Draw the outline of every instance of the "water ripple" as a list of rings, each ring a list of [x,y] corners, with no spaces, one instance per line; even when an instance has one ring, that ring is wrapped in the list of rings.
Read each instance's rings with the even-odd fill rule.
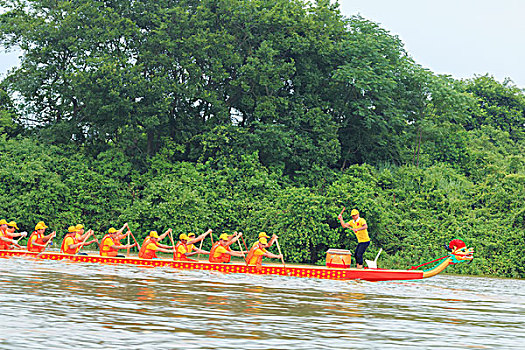
[[[427,280],[404,282],[378,282],[315,280],[290,277],[228,274],[206,271],[183,271],[166,268],[147,268],[132,266],[86,264],[13,258],[0,260],[0,330],[0,349],[30,348],[135,349],[147,348],[170,349],[338,349],[358,348],[381,349],[469,348],[474,349],[522,349],[525,337],[525,281],[444,275]]]

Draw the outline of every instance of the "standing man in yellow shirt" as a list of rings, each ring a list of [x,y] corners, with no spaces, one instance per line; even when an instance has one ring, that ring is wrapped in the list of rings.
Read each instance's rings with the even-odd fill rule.
[[[345,223],[342,215],[345,209],[338,215],[342,227],[352,229],[358,241],[358,244],[355,251],[356,267],[359,269],[363,268],[363,256],[370,243],[370,239],[368,233],[368,226],[365,219],[360,217],[358,209],[352,209],[351,214],[353,220]]]

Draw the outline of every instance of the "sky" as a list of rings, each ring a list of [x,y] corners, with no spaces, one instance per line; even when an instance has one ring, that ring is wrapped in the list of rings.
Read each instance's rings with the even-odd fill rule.
[[[383,28],[398,36],[402,40],[409,55],[419,64],[438,74],[447,74],[459,79],[472,77],[478,75],[490,74],[500,81],[509,76],[519,88],[525,88],[525,0],[358,0],[339,0],[342,13],[347,16],[359,14],[363,17],[378,23]]]
[[[490,74],[500,81],[508,77],[519,87],[525,88],[525,0],[350,0],[339,0],[342,13],[348,17],[358,14],[381,25],[381,27],[400,37],[404,43],[407,51],[416,62],[438,74],[447,74],[459,79],[472,77],[478,75]],[[0,79],[4,78],[6,71],[18,64],[20,52],[5,53],[0,48]]]

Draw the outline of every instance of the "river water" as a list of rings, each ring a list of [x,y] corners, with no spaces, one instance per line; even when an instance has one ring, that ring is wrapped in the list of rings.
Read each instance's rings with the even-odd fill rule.
[[[498,279],[444,275],[425,280],[405,282],[384,282],[338,281],[216,273],[201,271],[182,271],[169,268],[149,268],[9,258],[0,260],[0,349],[148,349],[412,349],[525,349],[525,280]]]

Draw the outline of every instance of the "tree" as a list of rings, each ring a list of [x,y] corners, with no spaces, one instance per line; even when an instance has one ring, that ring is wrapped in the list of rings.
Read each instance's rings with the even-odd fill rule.
[[[501,83],[497,81],[492,76],[488,75],[478,76],[472,79],[464,81],[462,88],[478,99],[479,108],[479,112],[474,115],[471,122],[468,126],[469,129],[479,128],[483,125],[489,125],[504,131],[508,132],[513,140],[521,140],[525,139],[525,94],[510,79],[506,79]]]

